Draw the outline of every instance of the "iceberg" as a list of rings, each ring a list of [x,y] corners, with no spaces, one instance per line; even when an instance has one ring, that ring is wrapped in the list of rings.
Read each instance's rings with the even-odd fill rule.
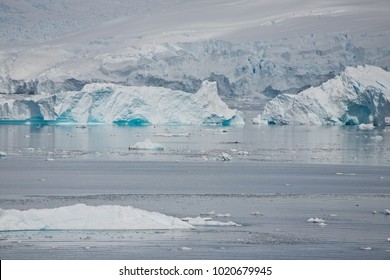
[[[162,229],[166,230],[179,229],[192,229],[193,227],[188,223],[177,218],[156,212],[150,212],[128,206],[110,205],[94,206],[90,206],[83,204],[77,204],[75,205],[49,209],[31,209],[23,211],[14,209],[5,210],[0,208],[0,231],[31,230],[135,230],[133,229],[141,230]]]
[[[77,123],[113,123],[119,125],[139,126],[146,125],[193,125],[208,124],[231,125],[244,124],[242,116],[237,110],[228,108],[218,95],[216,82],[203,81],[201,88],[195,94],[158,87],[134,86],[125,86],[107,83],[95,83],[85,85],[81,91],[66,92],[50,95],[40,95],[21,98],[17,96],[4,96],[0,98],[0,122],[47,122],[62,123],[66,122]]]
[[[316,125],[330,124],[345,125],[371,124],[375,126],[385,126],[386,120],[390,115],[390,73],[378,67],[372,66],[360,66],[356,67],[347,67],[346,70],[334,78],[329,80],[318,87],[313,87],[303,91],[296,95],[284,94],[278,96],[267,103],[262,114],[257,117],[257,123],[280,124],[296,124],[301,125],[305,124]]]

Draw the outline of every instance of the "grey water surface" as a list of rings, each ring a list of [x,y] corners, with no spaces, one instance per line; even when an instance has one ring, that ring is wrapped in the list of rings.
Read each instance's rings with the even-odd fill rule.
[[[73,125],[43,126],[33,125],[0,125],[0,151],[8,155],[0,157],[0,209],[52,208],[83,203],[90,205],[128,205],[150,211],[158,211],[178,218],[207,216],[219,221],[233,221],[241,226],[195,226],[195,230],[71,231],[0,231],[0,259],[390,259],[390,215],[386,215],[385,210],[390,208],[390,129],[360,130],[356,127],[288,126],[203,127],[125,127],[106,125],[82,127]],[[163,146],[163,150],[136,150],[128,148],[147,139]],[[325,226],[306,221],[315,217],[323,219]]]

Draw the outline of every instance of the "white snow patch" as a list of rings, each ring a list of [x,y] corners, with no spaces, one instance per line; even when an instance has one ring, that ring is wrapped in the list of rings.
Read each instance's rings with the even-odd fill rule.
[[[8,210],[0,209],[0,231],[25,230],[112,230],[153,229],[192,229],[191,225],[177,218],[156,212],[150,212],[128,206],[110,205],[94,206],[90,206],[83,204],[77,204],[75,205],[49,209],[35,209],[23,210],[10,209]]]

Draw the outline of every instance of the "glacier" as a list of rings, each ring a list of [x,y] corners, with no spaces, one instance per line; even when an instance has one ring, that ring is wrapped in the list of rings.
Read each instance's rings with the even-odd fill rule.
[[[286,94],[279,95],[266,104],[262,113],[258,117],[254,119],[254,123],[266,124],[327,125],[331,124],[342,125],[348,125],[371,124],[375,126],[386,126],[386,120],[390,115],[390,73],[378,67],[366,65],[367,66],[348,67],[341,74],[317,87],[313,87],[303,91],[296,95]]]
[[[158,87],[134,86],[125,86],[107,83],[95,83],[85,85],[81,91],[72,91],[49,95],[43,94],[21,98],[17,96],[3,95],[0,99],[0,122],[34,122],[43,123],[47,122],[62,123],[99,123],[135,126],[150,125],[196,125],[207,124],[230,125],[242,125],[244,121],[240,112],[227,106],[218,95],[216,82],[204,81],[200,89],[195,94]]]
[[[0,231],[31,230],[132,230],[136,229],[139,230],[162,229],[166,230],[177,229],[192,229],[193,227],[188,223],[176,218],[157,212],[151,212],[128,206],[111,205],[91,206],[83,204],[74,205],[47,209],[30,209],[26,210],[8,209],[0,209]]]

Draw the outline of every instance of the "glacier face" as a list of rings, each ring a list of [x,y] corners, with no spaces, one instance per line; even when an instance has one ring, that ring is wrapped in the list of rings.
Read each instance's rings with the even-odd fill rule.
[[[380,68],[373,66],[360,66],[356,67],[347,67],[345,71],[338,76],[324,83],[320,86],[307,89],[296,95],[286,94],[280,95],[267,103],[262,114],[257,117],[254,121],[258,123],[279,124],[311,124],[315,125],[328,124],[355,125],[365,123],[371,123],[376,126],[384,126],[386,123],[386,118],[390,116],[390,73]]]
[[[30,93],[35,94],[48,93],[52,94],[64,91],[80,91],[85,84],[97,82],[117,83],[122,85],[163,87],[193,93],[199,90],[203,80],[217,81],[219,95],[231,98],[243,96],[262,97],[262,93],[270,97],[283,93],[296,93],[311,86],[317,86],[342,72],[346,66],[354,66],[368,64],[390,69],[390,48],[383,36],[376,34],[356,34],[352,35],[342,34],[317,34],[284,39],[260,42],[233,43],[219,40],[209,40],[197,42],[174,42],[153,45],[151,44],[139,47],[130,43],[124,45],[108,39],[103,39],[90,45],[86,48],[70,48],[65,51],[62,46],[56,48],[44,47],[35,50],[0,53],[0,61],[4,67],[0,68],[0,93],[9,94],[19,93],[23,94]],[[55,54],[46,58],[45,53]]]
[[[216,124],[228,125],[233,124],[243,124],[243,119],[238,111],[230,109],[218,96],[216,83],[204,81],[200,89],[194,94],[157,87],[133,87],[114,84],[95,83],[85,85],[81,91],[74,91],[48,95],[39,95],[22,98],[15,96],[3,96],[0,100],[0,121],[5,122],[24,122],[28,121],[45,122],[106,123],[115,123],[119,125],[137,126],[142,125],[183,125]]]

